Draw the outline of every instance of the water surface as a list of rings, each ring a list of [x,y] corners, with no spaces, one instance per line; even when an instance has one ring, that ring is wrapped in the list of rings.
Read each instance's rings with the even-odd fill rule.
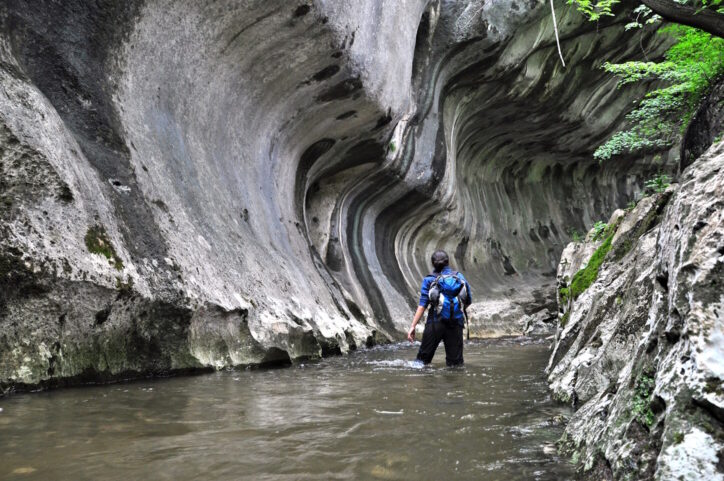
[[[442,345],[431,368],[419,369],[411,362],[417,351],[408,345],[387,346],[282,369],[230,371],[197,376],[69,389],[11,397],[0,402],[0,480],[175,480],[330,480],[334,479],[467,480],[567,480],[572,468],[552,452],[551,445],[563,432],[556,419],[567,412],[550,399],[543,372],[548,353],[547,343],[524,338],[466,343],[464,369],[445,369]]]

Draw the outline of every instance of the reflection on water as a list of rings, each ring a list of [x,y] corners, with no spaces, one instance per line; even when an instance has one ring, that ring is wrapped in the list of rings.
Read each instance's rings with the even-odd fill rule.
[[[283,369],[222,372],[200,376],[72,389],[0,399],[0,479],[45,480],[255,480],[402,479],[417,480],[455,479],[496,480],[568,480],[572,468],[550,452],[550,446],[563,432],[554,420],[566,410],[551,401],[542,371],[548,354],[546,343],[518,339],[466,343],[466,368],[444,369],[444,349],[440,348],[431,369],[414,364],[415,348],[408,345],[387,346]]]

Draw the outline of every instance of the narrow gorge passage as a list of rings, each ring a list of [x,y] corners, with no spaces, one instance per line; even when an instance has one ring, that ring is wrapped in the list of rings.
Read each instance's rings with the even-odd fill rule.
[[[2,211],[4,284],[1,382],[12,390],[189,369],[214,368],[319,357],[402,337],[432,250],[444,247],[480,293],[469,312],[473,337],[551,332],[556,317],[555,270],[572,230],[581,230],[628,203],[652,172],[676,170],[675,152],[599,164],[590,157],[597,143],[623,125],[625,112],[643,91],[639,85],[616,90],[614,79],[595,65],[628,57],[644,46],[654,55],[664,43],[649,32],[623,42],[621,22],[589,23],[571,7],[562,13],[560,29],[570,58],[564,71],[557,60],[547,8],[537,1],[257,1],[182,2],[167,0],[93,3],[11,0],[0,5],[3,157],[6,209]]]
[[[655,13],[663,1],[510,0],[1,0],[0,13],[0,468],[2,476],[44,479],[61,464],[78,477],[121,477],[125,457],[106,452],[116,436],[130,442],[125,455],[143,475],[200,477],[204,467],[219,479],[235,479],[230,470],[243,468],[251,479],[370,479],[446,478],[453,471],[462,479],[566,479],[572,475],[596,481],[724,481],[724,235],[724,39]],[[414,354],[405,339],[433,251],[444,249],[472,286],[465,371],[440,369],[417,371],[407,364]],[[724,23],[720,0],[675,0],[675,7]],[[394,444],[406,443],[407,455],[387,456]],[[220,427],[215,416],[226,416],[238,426]],[[151,383],[147,378],[202,374]],[[86,414],[93,425],[67,425]],[[24,393],[78,386],[82,388],[30,395]],[[53,448],[56,466],[40,459]],[[293,412],[263,411],[274,403]],[[90,389],[87,385],[145,380]],[[78,443],[93,429],[91,447]],[[55,436],[68,428],[68,445]],[[294,462],[273,462],[280,453]]]

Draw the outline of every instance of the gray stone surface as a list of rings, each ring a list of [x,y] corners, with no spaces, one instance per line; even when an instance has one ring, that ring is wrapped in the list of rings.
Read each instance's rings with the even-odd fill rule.
[[[613,79],[597,65],[630,57],[644,44],[654,56],[662,50],[658,36],[626,37],[621,23],[589,24],[568,5],[557,6],[567,69],[558,62],[547,2],[459,0],[225,0],[209,2],[159,0],[112,2],[6,0],[0,6],[0,178],[2,200],[0,257],[3,291],[0,306],[0,383],[12,387],[93,380],[316,357],[399,337],[409,321],[431,251],[443,246],[472,283],[476,302],[471,309],[471,332],[478,337],[548,331],[555,316],[555,272],[571,228],[580,230],[630,201],[653,171],[676,169],[678,151],[599,165],[591,160],[592,149],[619,126],[643,86],[616,90]]]
[[[679,184],[671,186],[666,192],[645,198],[621,220],[610,251],[594,283],[576,299],[562,308],[561,319],[567,320],[558,333],[549,368],[551,386],[556,396],[577,408],[567,427],[563,445],[579,463],[580,470],[594,479],[721,480],[722,426],[724,407],[724,325],[722,321],[722,284],[724,216],[724,145],[721,141],[684,171]],[[585,264],[599,241],[567,246],[559,272],[559,282],[565,288],[574,273]]]

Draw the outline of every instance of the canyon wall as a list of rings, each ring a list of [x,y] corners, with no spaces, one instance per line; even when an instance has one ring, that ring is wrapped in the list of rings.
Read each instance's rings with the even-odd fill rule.
[[[471,333],[486,336],[550,330],[556,315],[556,265],[573,229],[580,231],[630,201],[652,173],[677,169],[678,149],[648,157],[622,158],[600,165],[590,156],[597,145],[625,123],[624,116],[646,86],[616,87],[616,80],[598,68],[604,62],[634,58],[643,47],[654,58],[666,45],[651,33],[627,35],[619,19],[592,24],[563,2],[556,2],[566,67],[558,59],[547,1],[419,0],[223,0],[212,2],[157,0],[113,2],[7,0],[0,7],[0,386],[15,389],[320,357],[395,338],[408,326],[421,280],[433,250],[444,247],[472,283]]]
[[[610,232],[595,240],[591,232],[585,242],[571,243],[565,249],[558,272],[561,307],[559,330],[549,368],[551,386],[556,396],[576,407],[561,444],[571,455],[581,471],[591,479],[722,480],[724,402],[724,347],[723,296],[724,264],[724,142],[720,142],[684,170],[677,183],[638,202],[629,212],[617,211],[609,222]],[[597,256],[603,260],[590,286],[581,292],[575,288],[577,273],[589,269]]]

